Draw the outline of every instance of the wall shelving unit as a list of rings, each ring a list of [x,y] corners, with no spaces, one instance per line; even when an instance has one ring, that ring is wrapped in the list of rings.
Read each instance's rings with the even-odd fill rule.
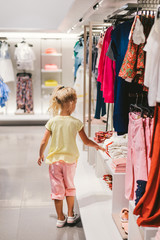
[[[43,114],[47,113],[48,105],[48,101],[51,94],[53,90],[56,86],[47,86],[45,85],[45,81],[49,80],[53,80],[57,81],[57,85],[63,84],[62,83],[62,40],[57,38],[58,39],[42,39],[41,42],[41,97],[42,105],[41,103],[42,108],[42,112]],[[57,69],[45,69],[45,65],[47,64],[53,64],[57,66]],[[44,52],[49,48],[53,48],[55,51],[55,53],[48,53]]]

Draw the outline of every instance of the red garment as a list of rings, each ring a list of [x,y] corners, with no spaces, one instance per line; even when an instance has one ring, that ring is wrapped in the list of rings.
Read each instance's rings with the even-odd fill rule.
[[[136,215],[140,215],[138,219],[137,220],[138,225],[140,226],[159,227],[160,225],[160,104],[158,103],[155,110],[154,121],[154,128],[152,140],[151,151],[151,166],[145,192],[143,196],[139,201],[135,208],[133,213]]]
[[[106,32],[104,37],[103,44],[100,57],[98,68],[98,76],[97,81],[101,82],[101,91],[103,91],[103,96],[105,104],[106,103],[114,103],[114,90],[115,72],[115,62],[113,61],[107,56],[106,55],[111,39],[111,33],[113,29],[113,27],[109,27]]]

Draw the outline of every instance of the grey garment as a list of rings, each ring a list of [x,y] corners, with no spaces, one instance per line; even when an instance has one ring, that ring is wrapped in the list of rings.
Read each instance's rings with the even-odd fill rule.
[[[95,68],[95,77],[97,81],[98,75],[98,68]]]
[[[107,53],[106,52],[106,56],[108,56],[111,60],[115,61],[114,55],[113,52],[111,45],[111,42],[110,42]]]

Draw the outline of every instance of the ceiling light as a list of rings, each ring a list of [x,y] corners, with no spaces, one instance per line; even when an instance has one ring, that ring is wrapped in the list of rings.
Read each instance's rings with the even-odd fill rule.
[[[70,28],[67,32],[68,35],[71,31],[71,30]]]
[[[101,0],[99,3],[100,7],[101,6],[104,0]]]
[[[93,10],[97,10],[99,7],[99,3],[97,3],[93,6]]]

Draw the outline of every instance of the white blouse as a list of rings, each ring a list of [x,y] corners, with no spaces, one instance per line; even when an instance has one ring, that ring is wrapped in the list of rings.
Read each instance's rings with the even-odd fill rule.
[[[149,106],[155,106],[156,104],[156,102],[160,102],[160,19],[157,19],[154,24],[149,35],[148,40],[147,38],[147,43],[144,48],[144,51],[146,51],[146,63],[144,81],[144,85],[149,88],[148,96],[148,100]]]

